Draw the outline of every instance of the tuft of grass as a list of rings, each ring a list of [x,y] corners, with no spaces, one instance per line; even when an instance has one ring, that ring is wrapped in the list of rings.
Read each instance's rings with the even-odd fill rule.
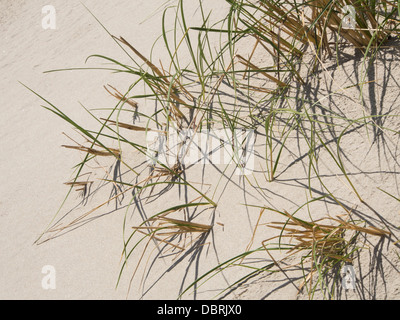
[[[209,206],[209,203],[191,201],[189,203],[172,207],[162,211],[145,220],[138,226],[132,227],[133,232],[129,235],[124,243],[124,248],[121,260],[123,261],[118,278],[117,285],[118,286],[124,272],[133,253],[138,249],[141,242],[147,238],[147,241],[141,251],[138,255],[138,260],[130,278],[128,293],[138,270],[149,247],[150,243],[154,242],[154,248],[149,254],[148,260],[155,248],[159,250],[158,255],[166,253],[171,249],[176,251],[172,253],[177,257],[189,248],[194,249],[198,246],[204,245],[203,241],[199,241],[203,235],[207,235],[212,230],[212,225],[196,223],[192,221],[168,217],[171,213],[180,213],[191,208],[197,208],[201,206]],[[142,234],[141,238],[135,241],[136,234]],[[194,234],[199,234],[195,237],[193,237]]]
[[[274,210],[288,219],[284,222],[272,222],[267,225],[268,227],[280,230],[280,234],[274,237],[263,241],[262,245],[277,265],[280,265],[272,257],[269,251],[271,245],[281,249],[286,250],[288,255],[293,255],[301,253],[299,265],[305,270],[304,265],[310,260],[309,274],[305,274],[303,282],[299,285],[299,292],[306,288],[311,299],[318,286],[323,292],[327,291],[329,287],[327,277],[331,273],[331,277],[335,278],[339,277],[337,273],[344,264],[350,264],[353,262],[352,255],[359,249],[354,246],[359,233],[380,237],[389,236],[391,233],[385,230],[372,226],[364,227],[351,222],[349,215],[334,217],[329,216],[312,221],[306,221],[298,218],[286,211],[282,212]],[[279,244],[270,244],[269,242],[274,239],[279,239]],[[333,293],[331,289],[327,296],[332,297]],[[289,242],[281,242],[287,238]],[[346,237],[346,232],[351,234]],[[313,283],[315,277],[318,279]]]
[[[202,129],[222,128],[231,133],[238,129],[253,129],[262,139],[265,153],[259,157],[267,169],[262,172],[267,183],[275,183],[282,173],[282,154],[286,151],[293,154],[289,141],[293,136],[307,149],[305,158],[309,192],[312,197],[312,174],[322,188],[322,197],[331,199],[348,213],[347,219],[329,217],[308,221],[302,220],[289,213],[262,207],[255,229],[260,230],[260,218],[267,209],[279,213],[288,220],[284,222],[272,221],[268,226],[281,232],[278,236],[263,241],[257,249],[252,249],[255,231],[248,246],[241,253],[214,267],[198,278],[181,293],[180,297],[199,287],[229,268],[237,266],[251,269],[250,273],[235,281],[224,292],[259,272],[280,272],[284,270],[271,254],[274,250],[300,255],[299,265],[305,274],[301,288],[306,288],[311,298],[319,285],[331,297],[333,293],[327,289],[327,275],[344,263],[351,263],[358,234],[386,237],[390,232],[370,226],[365,228],[351,221],[349,211],[329,188],[319,170],[322,150],[339,170],[348,185],[360,201],[364,202],[346,169],[345,158],[340,147],[343,137],[357,126],[383,129],[375,122],[377,115],[352,119],[329,106],[323,106],[323,101],[338,93],[343,93],[348,87],[339,89],[316,101],[305,97],[305,91],[318,67],[325,71],[324,60],[340,55],[339,47],[345,44],[363,52],[364,75],[356,86],[363,86],[370,60],[385,44],[390,35],[398,33],[398,3],[387,1],[313,0],[304,2],[273,0],[227,0],[228,9],[223,20],[214,22],[204,8],[203,2],[199,1],[198,13],[202,20],[199,26],[190,26],[182,0],[178,0],[175,5],[164,9],[162,20],[162,34],[159,38],[167,52],[170,61],[154,62],[149,55],[139,52],[127,37],[113,35],[94,17],[130,60],[132,65],[96,53],[86,59],[99,59],[111,65],[107,68],[94,68],[115,72],[135,79],[125,93],[108,84],[104,89],[117,100],[117,105],[103,110],[109,111],[108,117],[97,117],[92,110],[84,109],[102,126],[97,130],[90,130],[72,119],[60,109],[31,89],[27,88],[47,104],[43,107],[60,117],[82,135],[90,145],[62,145],[66,148],[83,152],[86,157],[77,165],[75,177],[67,184],[70,188],[60,208],[38,241],[45,234],[53,235],[77,226],[94,213],[122,195],[129,197],[123,228],[123,246],[118,285],[131,259],[138,259],[130,280],[130,286],[147,253],[150,259],[156,249],[160,255],[171,249],[177,255],[205,245],[203,241],[213,229],[212,225],[196,223],[188,216],[169,217],[170,214],[179,214],[207,206],[214,210],[219,203],[213,198],[219,189],[219,182],[212,197],[195,183],[189,182],[187,169],[179,158],[167,165],[154,157],[153,162],[134,167],[125,156],[130,150],[146,158],[150,150],[145,144],[126,137],[123,129],[142,133],[155,132],[165,135],[174,130],[192,129],[195,133]],[[118,190],[114,195],[72,221],[62,224],[67,215],[54,223],[72,189],[78,186],[82,192],[94,183],[77,180],[95,157],[115,157],[115,167],[120,165],[133,176],[133,181],[111,178],[102,180]],[[145,210],[147,191],[159,201],[163,209],[149,218],[144,214],[140,216],[143,222],[133,228],[128,220],[130,210]],[[167,207],[155,189],[164,188],[163,193],[175,188],[185,191],[185,200],[189,189],[196,194],[195,200]],[[258,268],[244,262],[252,255],[265,253],[272,259]],[[120,118],[125,111],[147,119],[147,125],[132,124]],[[154,103],[156,111],[147,114],[140,110],[140,98]],[[353,6],[355,11],[353,27],[348,29],[344,23],[351,13],[342,10],[346,6]],[[265,195],[263,182],[255,179],[255,184],[245,177],[258,194]],[[174,11],[174,27],[167,31],[166,18],[170,11]],[[215,48],[212,35],[219,36],[219,48]],[[132,93],[142,84],[146,93]],[[341,132],[332,139],[327,137],[336,130]],[[111,147],[105,140],[117,143],[119,148]],[[244,41],[249,52],[240,52]],[[305,60],[308,52],[312,54],[311,62]],[[260,56],[264,57],[265,63],[254,60]],[[189,57],[183,67],[182,56]],[[67,70],[88,70],[93,68],[76,68]],[[306,261],[311,264],[306,274]],[[223,170],[220,179],[227,173]],[[269,243],[278,238],[278,243]],[[149,252],[152,243],[155,247]]]

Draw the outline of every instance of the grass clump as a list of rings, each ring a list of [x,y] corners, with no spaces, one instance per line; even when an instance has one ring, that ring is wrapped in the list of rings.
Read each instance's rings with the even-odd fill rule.
[[[299,292],[306,288],[311,299],[318,287],[330,298],[333,297],[335,286],[329,287],[329,283],[331,279],[340,279],[340,271],[344,264],[352,264],[354,254],[360,249],[357,245],[357,238],[360,234],[369,235],[380,237],[389,236],[390,232],[373,226],[363,227],[350,221],[350,216],[339,217],[326,217],[318,219],[314,221],[306,221],[298,218],[286,212],[278,212],[288,219],[284,222],[271,222],[268,227],[280,230],[280,235],[263,241],[263,246],[267,252],[278,266],[278,264],[269,252],[271,246],[276,246],[276,244],[269,244],[270,241],[277,238],[279,239],[278,248],[286,250],[288,255],[294,255],[300,253],[300,260],[299,264],[304,272],[307,269],[305,264],[309,263],[310,265],[308,274],[304,274],[304,279],[299,288]],[[287,238],[290,242],[282,242]],[[313,278],[317,278],[317,280],[313,282]]]
[[[284,211],[263,207],[260,216],[267,210],[277,212],[287,219],[283,222],[271,221],[268,228],[280,230],[279,235],[261,242],[256,250],[249,246],[242,252],[210,269],[179,293],[181,297],[234,266],[250,268],[251,272],[234,281],[222,293],[261,272],[285,272],[279,263],[270,252],[286,251],[288,256],[300,255],[299,265],[304,273],[301,289],[307,289],[311,299],[319,286],[329,299],[334,296],[334,289],[329,287],[329,277],[337,278],[337,269],[344,264],[351,263],[353,254],[359,250],[356,240],[360,234],[382,237],[390,235],[389,231],[374,227],[363,227],[350,219],[350,210],[327,182],[326,175],[321,174],[320,166],[326,158],[333,164],[328,168],[335,172],[362,204],[366,203],[347,170],[348,157],[342,150],[343,138],[358,129],[383,128],[376,123],[376,115],[353,117],[322,102],[352,87],[359,87],[368,82],[361,81],[321,97],[306,95],[306,91],[318,77],[318,70],[326,71],[325,61],[336,58],[339,62],[340,48],[345,44],[361,52],[366,73],[372,59],[392,35],[398,33],[397,4],[391,2],[327,0],[298,1],[273,1],[227,0],[226,17],[214,23],[205,11],[203,2],[199,0],[198,13],[201,17],[201,25],[189,27],[182,0],[163,11],[161,40],[170,61],[155,63],[124,37],[112,35],[103,25],[106,32],[126,54],[132,65],[101,55],[90,55],[112,65],[107,69],[136,79],[125,93],[110,84],[103,87],[118,103],[107,110],[109,115],[99,117],[85,107],[85,111],[102,126],[96,131],[86,129],[38,94],[33,92],[47,104],[46,108],[74,127],[90,145],[63,146],[84,153],[83,161],[77,165],[75,178],[67,184],[70,188],[77,187],[86,192],[94,183],[79,180],[86,168],[100,157],[114,157],[114,167],[124,166],[125,175],[109,176],[101,181],[118,190],[112,197],[67,224],[60,224],[67,215],[55,223],[55,217],[43,235],[56,233],[75,227],[112,200],[128,197],[123,229],[123,245],[119,283],[128,268],[128,261],[136,259],[129,287],[140,267],[144,267],[142,285],[150,262],[170,254],[176,261],[199,250],[214,231],[215,214],[218,206],[218,193],[225,190],[219,183],[228,176],[227,186],[233,180],[228,174],[228,166],[218,172],[218,182],[206,189],[206,182],[193,182],[183,157],[175,156],[171,162],[162,162],[155,151],[143,142],[127,138],[126,132],[132,131],[144,138],[151,132],[166,137],[171,132],[183,133],[189,129],[194,133],[217,128],[232,134],[238,129],[254,131],[262,145],[262,152],[257,154],[262,172],[242,176],[241,183],[250,185],[255,194],[268,198],[266,189],[278,181],[291,166],[284,164],[284,154],[298,157],[292,163],[305,162],[306,188],[313,200],[328,198],[346,212],[346,218],[329,216],[306,221]],[[182,195],[186,202],[169,206],[163,196],[172,190]],[[244,263],[251,255],[269,255],[270,260],[263,258],[261,267]],[[132,165],[126,155],[132,151],[144,158],[153,155],[151,160]],[[146,113],[139,107],[143,98],[155,104],[155,111]],[[174,10],[174,28],[167,32],[166,15]],[[146,209],[154,201],[163,209],[156,214],[149,213]],[[195,142],[189,136],[179,145],[180,151]],[[206,208],[211,212],[205,224],[195,219],[204,217]],[[141,221],[133,225],[129,218],[131,211]],[[132,124],[121,115],[128,112],[134,115]],[[217,35],[220,46],[216,49],[211,35]],[[142,84],[147,93],[133,94]],[[136,124],[137,116],[146,119],[145,124]],[[182,62],[181,56],[189,57],[189,61]],[[302,156],[297,155],[300,149],[305,151]],[[299,199],[289,199],[296,204]],[[147,253],[147,263],[142,264]],[[277,238],[279,243],[270,243]]]

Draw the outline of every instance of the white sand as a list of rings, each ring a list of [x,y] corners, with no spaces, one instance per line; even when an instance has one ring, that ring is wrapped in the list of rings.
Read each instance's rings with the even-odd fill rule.
[[[4,112],[1,118],[1,147],[7,152],[1,152],[1,167],[3,171],[1,190],[1,282],[0,298],[40,299],[55,298],[125,298],[126,290],[115,290],[122,240],[121,216],[105,218],[85,228],[42,246],[32,245],[57,211],[69,188],[62,184],[71,178],[72,168],[80,159],[79,155],[59,147],[70,142],[61,133],[72,129],[53,114],[40,107],[41,101],[17,82],[22,82],[36,91],[77,119],[84,117],[90,121],[78,102],[94,107],[98,104],[104,108],[106,102],[115,103],[104,90],[103,85],[112,82],[114,76],[106,72],[66,72],[43,75],[43,71],[59,68],[84,66],[85,59],[92,53],[121,56],[120,50],[79,1],[51,1],[57,12],[57,30],[46,30],[42,29],[42,8],[48,1],[1,1],[1,85],[3,89],[0,97]],[[147,51],[160,31],[159,15],[145,21],[146,15],[152,13],[163,1],[154,2],[142,1],[114,1],[100,4],[96,1],[84,2],[111,31],[133,37],[139,49]],[[53,265],[57,273],[57,289],[47,291],[42,288],[42,268],[46,265]]]
[[[61,132],[75,136],[71,127],[52,113],[39,106],[46,104],[21,85],[18,80],[31,88],[77,121],[95,129],[99,125],[83,110],[80,103],[89,108],[115,106],[115,101],[102,87],[108,83],[125,90],[131,82],[130,77],[103,71],[71,71],[43,74],[47,70],[72,67],[99,66],[98,61],[91,60],[85,65],[85,58],[92,54],[102,54],[117,59],[127,59],[122,51],[82,5],[79,1],[51,1],[57,12],[57,30],[44,30],[41,25],[43,16],[41,9],[49,2],[40,0],[10,2],[0,0],[0,24],[1,42],[0,51],[1,89],[0,104],[3,111],[0,120],[0,139],[1,143],[0,166],[2,173],[0,192],[0,299],[126,299],[132,264],[127,275],[123,276],[120,288],[114,289],[120,268],[124,209],[113,213],[113,202],[100,213],[110,213],[38,246],[34,242],[56,213],[69,188],[62,183],[69,181],[73,173],[72,168],[82,159],[79,153],[60,147],[71,142]],[[329,157],[324,157],[327,167],[321,166],[321,174],[333,174],[327,180],[332,188],[350,208],[355,207],[356,216],[366,218],[377,227],[388,229],[396,235],[390,240],[383,240],[375,246],[375,239],[368,239],[355,265],[359,287],[355,292],[342,292],[340,298],[393,299],[399,298],[399,249],[393,245],[400,222],[398,202],[379,191],[377,186],[398,196],[398,135],[391,135],[387,146],[392,153],[365,139],[363,135],[356,133],[343,139],[342,147],[348,152],[353,163],[347,167],[354,174],[350,176],[369,206],[360,203],[337,172],[330,172]],[[220,195],[215,217],[213,233],[199,260],[187,258],[168,273],[169,259],[156,261],[145,284],[145,299],[173,299],[177,297],[184,274],[188,273],[187,286],[195,273],[200,274],[243,251],[249,242],[260,210],[246,209],[242,204],[266,205],[290,212],[306,201],[307,182],[302,162],[292,164],[283,174],[279,182],[264,185],[268,196],[262,197],[247,185],[248,194],[223,178],[220,186],[230,185],[223,193],[218,188],[217,199]],[[87,0],[83,2],[113,34],[125,36],[141,53],[148,54],[161,31],[162,1],[145,1],[115,0],[101,3]],[[399,106],[398,91],[399,74],[398,50],[386,55],[386,62],[378,60],[375,78],[380,79],[374,103],[383,113],[389,109],[396,114]],[[226,297],[248,299],[296,299],[296,288],[283,277],[260,275]],[[199,290],[196,298],[209,298],[240,277],[241,272],[233,270],[224,277],[217,277]],[[349,90],[346,97],[336,97],[333,101],[349,116],[362,115],[362,110],[357,103],[357,90]],[[42,268],[48,264],[56,269],[56,289],[45,290],[42,286]],[[112,188],[101,189],[84,207],[78,207],[73,213],[84,213],[106,200]],[[149,204],[149,212],[154,213],[176,204],[177,195]],[[142,297],[139,272],[128,297],[135,299]],[[354,74],[347,81],[344,72],[334,83],[336,89],[354,83]],[[331,209],[330,214],[343,214],[334,205],[322,204],[314,208],[323,213]],[[80,201],[74,193],[60,216],[66,213]],[[205,182],[217,185],[219,177],[208,167],[209,179]],[[284,154],[282,158],[283,168],[295,160],[294,155]],[[154,61],[167,56],[160,45],[154,53]],[[384,124],[398,131],[400,121],[393,119]],[[224,5],[215,4],[214,12],[217,16],[224,13]],[[201,173],[192,169],[190,178],[201,182]],[[254,247],[267,238],[266,234],[256,237]],[[202,222],[209,223],[211,213],[204,213]],[[195,10],[197,1],[187,4],[189,10]],[[333,90],[322,87],[321,95]],[[233,182],[241,183],[238,177],[233,176]],[[351,67],[352,59],[344,64]],[[268,216],[263,222],[274,220]],[[373,97],[367,93],[367,101]]]

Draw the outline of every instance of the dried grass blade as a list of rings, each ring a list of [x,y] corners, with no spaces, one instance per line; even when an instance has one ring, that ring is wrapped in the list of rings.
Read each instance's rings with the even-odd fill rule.
[[[113,156],[118,158],[122,155],[121,154],[120,150],[111,148],[108,149],[111,151],[103,151],[88,147],[80,146],[76,146],[62,145],[62,147],[70,149],[73,149],[86,152],[97,156]]]
[[[153,131],[162,133],[166,133],[165,131],[142,127],[125,123],[103,118],[99,118],[104,121],[109,122],[113,125],[118,125],[119,127],[135,131],[140,131],[144,132],[149,131]]]
[[[117,93],[112,93],[105,85],[104,87],[107,92],[114,97],[126,103],[127,103],[133,107],[136,108],[138,107],[138,103],[135,101],[131,99],[124,97],[124,95],[120,93],[117,89],[112,86],[108,84],[109,87],[113,89]]]

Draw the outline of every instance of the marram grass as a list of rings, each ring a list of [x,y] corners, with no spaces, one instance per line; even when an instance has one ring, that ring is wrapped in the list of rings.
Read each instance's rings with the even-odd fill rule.
[[[227,169],[220,171],[220,178],[213,191],[205,186],[208,181],[198,184],[187,179],[187,170],[177,157],[173,163],[166,164],[159,161],[141,168],[132,166],[127,159],[125,150],[134,151],[145,157],[149,151],[145,143],[128,138],[128,133],[145,134],[151,131],[166,135],[172,130],[221,128],[233,133],[237,128],[254,130],[263,142],[264,151],[260,156],[264,182],[255,176],[242,178],[262,197],[266,196],[265,185],[276,182],[283,173],[281,159],[283,153],[292,152],[289,141],[293,136],[308,148],[306,155],[308,184],[306,188],[313,201],[329,199],[345,211],[345,218],[328,216],[307,221],[294,216],[303,206],[292,213],[255,204],[261,211],[249,244],[242,252],[217,265],[195,279],[178,293],[179,298],[193,293],[226,270],[239,267],[249,269],[250,273],[241,276],[219,294],[224,294],[247,279],[261,273],[284,272],[281,261],[274,259],[274,252],[283,252],[300,257],[297,265],[304,271],[301,287],[311,299],[319,286],[329,299],[334,296],[333,288],[329,288],[329,277],[335,278],[337,266],[352,262],[352,255],[362,249],[356,245],[359,234],[385,238],[391,232],[377,227],[365,226],[366,221],[352,222],[350,212],[319,172],[320,152],[325,152],[342,175],[345,184],[361,203],[365,202],[347,170],[341,147],[342,138],[357,128],[392,130],[379,126],[374,115],[352,119],[322,103],[337,91],[316,101],[304,96],[306,84],[318,69],[325,70],[325,60],[340,56],[340,46],[351,46],[362,53],[365,70],[356,86],[373,83],[364,80],[372,59],[379,50],[384,50],[387,39],[398,34],[398,4],[390,1],[350,1],[346,0],[276,1],[227,0],[227,11],[224,19],[214,22],[205,10],[205,3],[199,0],[197,13],[203,18],[201,25],[190,27],[182,0],[164,10],[162,18],[162,34],[160,38],[169,60],[153,62],[150,57],[135,48],[133,35],[119,36],[112,34],[94,17],[130,60],[132,65],[98,54],[91,55],[88,59],[99,59],[108,63],[109,67],[99,68],[136,79],[125,93],[115,85],[105,85],[104,89],[116,100],[116,106],[100,109],[109,112],[108,116],[97,117],[92,110],[85,109],[101,126],[96,132],[80,124],[39,94],[27,87],[46,104],[45,108],[61,118],[79,132],[85,141],[64,147],[83,154],[83,160],[76,166],[75,177],[67,183],[69,190],[61,207],[36,243],[42,243],[64,231],[75,228],[112,201],[123,196],[129,197],[123,228],[123,247],[117,285],[121,282],[125,273],[130,274],[129,289],[140,267],[144,268],[141,284],[152,257],[168,253],[176,257],[193,254],[204,245],[211,232],[218,232],[214,226],[215,210],[230,210],[219,206],[217,192]],[[68,214],[60,218],[60,214],[73,189],[85,192],[93,188],[94,181],[81,181],[86,168],[101,157],[112,158],[135,177],[134,181],[110,178],[101,180],[118,188],[118,192],[78,217],[67,222]],[[279,230],[279,235],[263,241],[254,250],[255,233],[264,232],[259,222],[266,211],[278,213],[287,221],[270,221],[267,228]],[[151,196],[163,209],[149,217],[141,215],[142,223],[132,225],[129,216],[144,203],[144,209]],[[170,206],[162,202],[162,193],[189,189],[194,197],[185,196],[185,202]],[[124,112],[148,120],[145,126],[119,119]],[[203,208],[199,216],[212,211],[210,223],[200,223],[193,218],[193,213]],[[155,103],[157,110],[149,114],[140,108],[142,98]],[[265,256],[261,267],[246,263],[251,256],[261,254]],[[311,179],[314,174],[322,189],[322,196],[315,198]],[[248,53],[240,52],[241,43],[250,39],[254,42]],[[172,11],[174,15],[174,27],[168,32],[166,17]],[[340,130],[337,138],[329,140],[326,135],[333,130]],[[262,54],[268,65],[261,65],[254,60]],[[212,35],[219,35],[219,48],[210,39]],[[136,258],[133,270],[128,270],[128,262]],[[228,103],[223,100],[223,96],[231,96],[232,102]],[[183,67],[182,55],[190,57]],[[311,63],[303,58],[311,53]],[[141,90],[142,85],[146,92],[132,93]],[[110,146],[110,141],[119,147]],[[350,18],[351,27],[346,24]],[[345,92],[347,87],[338,91]]]

